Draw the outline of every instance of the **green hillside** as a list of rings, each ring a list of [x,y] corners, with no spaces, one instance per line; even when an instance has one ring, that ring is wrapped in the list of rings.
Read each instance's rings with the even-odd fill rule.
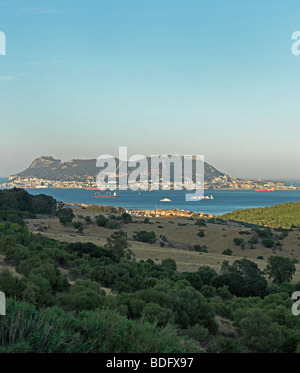
[[[238,210],[222,215],[221,218],[225,220],[232,220],[247,223],[259,225],[264,225],[269,226],[275,228],[281,227],[285,228],[289,228],[293,226],[300,226],[300,201],[296,202],[293,202],[281,204],[263,208],[246,209],[242,210],[243,209]]]

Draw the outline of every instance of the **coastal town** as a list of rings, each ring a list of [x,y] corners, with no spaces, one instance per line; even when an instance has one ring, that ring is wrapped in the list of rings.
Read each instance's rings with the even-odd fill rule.
[[[27,177],[11,176],[7,182],[0,184],[0,188],[13,188],[36,189],[54,188],[59,189],[82,189],[97,188],[95,177],[91,176],[87,176],[85,180],[53,180],[35,177]],[[233,190],[249,190],[258,189],[283,190],[297,190],[298,188],[292,185],[287,185],[284,182],[276,181],[250,180],[242,179],[235,179],[226,175],[222,176],[218,176],[208,181],[204,181],[204,189]],[[158,184],[153,186],[149,181],[148,190],[158,190],[160,185]],[[179,189],[179,185],[175,185],[171,182],[171,188],[175,188]],[[139,189],[139,185],[137,181],[133,186],[137,189]]]
[[[128,188],[132,190],[158,190],[169,181],[170,189],[181,190],[184,186],[188,189],[203,189],[203,180],[195,172],[190,179],[186,174],[182,180],[175,180],[175,179],[170,167],[169,172],[165,173],[158,171],[158,177],[153,179],[152,171],[142,171],[138,178],[132,178],[131,171],[128,170],[123,174],[119,168],[110,172],[106,172],[107,180],[97,181],[99,170],[96,166],[96,160],[74,160],[63,162],[50,156],[43,156],[34,160],[27,169],[9,177],[8,181],[0,184],[0,188],[12,188],[37,189],[49,188],[64,189],[95,189],[100,186],[102,190],[108,189],[113,190],[118,189],[118,185],[120,181],[128,180]],[[205,163],[204,172],[204,189],[219,190],[253,190],[257,189],[276,190],[298,190],[300,189],[292,185],[288,185],[283,181],[270,181],[259,179],[249,179],[235,178],[219,171],[211,165]]]
[[[160,209],[146,210],[142,209],[140,210],[134,209],[132,210],[126,210],[126,212],[132,216],[139,217],[149,217],[147,218],[156,217],[184,217],[188,218],[192,217],[205,218],[211,218],[215,217],[212,214],[199,212],[199,213],[191,211],[175,209]]]

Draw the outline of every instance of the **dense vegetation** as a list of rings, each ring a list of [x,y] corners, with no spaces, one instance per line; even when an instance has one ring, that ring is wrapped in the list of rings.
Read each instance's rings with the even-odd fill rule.
[[[300,352],[300,318],[293,315],[291,311],[292,303],[291,294],[300,288],[300,284],[291,284],[296,265],[291,260],[277,256],[270,256],[265,274],[255,264],[246,258],[229,263],[226,259],[222,264],[218,273],[208,266],[202,266],[195,272],[178,273],[176,262],[172,259],[165,259],[158,265],[151,259],[137,262],[131,252],[125,231],[114,229],[103,248],[91,243],[65,243],[50,239],[38,234],[32,234],[22,220],[22,211],[15,210],[16,220],[2,217],[0,223],[0,254],[5,257],[5,264],[15,267],[19,277],[6,270],[0,272],[0,290],[7,295],[7,315],[0,318],[0,352],[195,352]],[[141,241],[155,239],[150,232],[143,231],[136,238]],[[20,192],[15,189],[10,196],[13,201]],[[8,206],[16,208],[22,206],[21,199],[18,205]],[[36,209],[32,208],[31,213],[35,215]],[[4,202],[1,208],[6,209]]]
[[[221,218],[225,220],[230,220],[252,224],[269,226],[275,228],[281,227],[285,228],[298,227],[300,226],[300,201],[298,202],[293,202],[281,204],[263,208],[247,209],[243,210],[238,210],[222,215]]]
[[[56,201],[52,197],[41,194],[36,196],[31,195],[22,189],[15,188],[10,190],[0,190],[0,210],[3,211],[16,210],[33,214],[52,214],[56,212]]]

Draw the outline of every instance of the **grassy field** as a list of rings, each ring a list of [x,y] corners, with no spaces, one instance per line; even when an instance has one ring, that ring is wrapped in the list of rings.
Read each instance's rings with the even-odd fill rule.
[[[184,218],[171,218],[153,218],[146,225],[141,218],[134,219],[134,223],[124,224],[121,229],[127,233],[131,248],[138,260],[152,258],[157,264],[167,258],[173,258],[176,262],[179,271],[196,271],[200,266],[207,265],[213,268],[218,272],[223,261],[227,260],[231,263],[235,260],[246,257],[258,264],[259,268],[264,269],[269,256],[275,255],[298,259],[300,263],[300,230],[296,229],[289,232],[287,237],[282,240],[282,247],[275,251],[269,248],[265,248],[261,243],[255,245],[255,249],[250,249],[250,244],[246,244],[245,249],[234,244],[233,239],[237,237],[247,240],[256,234],[252,231],[237,223],[230,222],[223,224],[207,223],[205,227],[195,227],[195,221]],[[29,218],[26,223],[31,231],[65,242],[92,242],[100,246],[105,244],[107,239],[115,230],[99,227],[95,223],[88,225],[81,219],[74,218],[74,221],[82,221],[84,225],[83,233],[79,233],[71,225],[63,226],[57,218],[42,217],[33,220]],[[134,241],[132,238],[135,233],[142,230],[154,231],[158,238],[161,234],[167,238],[166,246],[162,247],[158,244],[150,244]],[[100,212],[86,211],[78,207],[73,210],[76,215],[88,215],[92,218]],[[195,244],[207,246],[207,253],[201,253],[193,250]],[[297,271],[292,282],[300,281],[300,265],[296,264]],[[223,250],[228,248],[232,249],[232,256],[222,255]],[[196,234],[203,228],[205,236],[201,238]],[[240,235],[240,231],[249,231],[250,235]],[[264,259],[255,259],[260,255]]]

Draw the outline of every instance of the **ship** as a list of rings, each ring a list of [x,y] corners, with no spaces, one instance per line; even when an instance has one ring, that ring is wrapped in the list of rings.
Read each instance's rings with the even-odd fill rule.
[[[255,192],[273,192],[276,190],[272,189],[255,189]]]
[[[120,197],[115,191],[114,193],[108,192],[105,194],[100,194],[100,191],[99,193],[95,193],[94,198],[118,198]]]
[[[159,201],[164,202],[170,202],[171,200],[167,198],[163,198],[165,199],[162,199]]]
[[[211,195],[212,196],[198,196],[196,195],[189,198],[192,200],[201,200],[203,199],[208,200],[212,200],[215,198]]]
[[[203,196],[202,199],[211,200],[215,198],[211,195],[212,196]]]

